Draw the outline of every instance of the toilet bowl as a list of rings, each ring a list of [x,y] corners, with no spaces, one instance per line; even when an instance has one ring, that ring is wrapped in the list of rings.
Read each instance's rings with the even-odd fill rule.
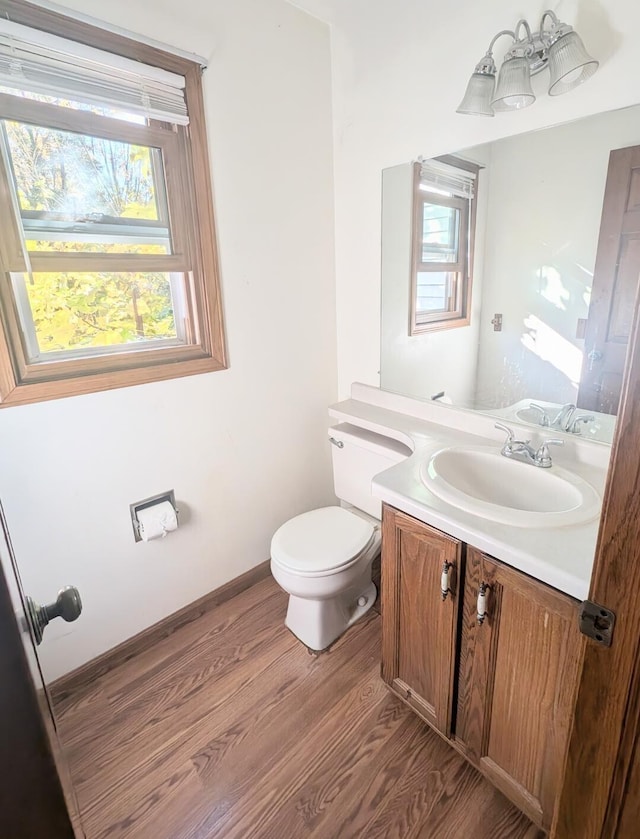
[[[354,512],[337,505],[313,510],[293,518],[280,527],[273,537],[271,545],[271,570],[276,582],[290,595],[285,624],[308,648],[318,651],[326,649],[356,621],[368,611],[375,601],[377,593],[371,577],[372,562],[380,552],[380,522],[361,512]]]
[[[274,578],[290,597],[285,624],[308,648],[319,651],[326,649],[373,605],[377,592],[371,578],[371,564],[381,550],[381,502],[372,496],[371,485],[374,476],[410,456],[412,450],[402,442],[347,423],[342,423],[329,428],[335,494],[343,505],[318,508],[299,515],[284,523],[274,534],[271,545],[271,570]]]

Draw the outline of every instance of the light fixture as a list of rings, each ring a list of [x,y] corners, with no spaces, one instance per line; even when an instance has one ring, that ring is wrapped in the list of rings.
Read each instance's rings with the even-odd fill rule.
[[[531,79],[530,58],[533,52],[532,38],[530,27],[526,21],[522,20],[517,24],[514,36],[515,44],[507,53],[499,73],[497,85],[491,105],[495,111],[504,111],[524,108],[534,103],[536,98],[531,87]],[[526,38],[518,40],[518,33],[521,26],[525,28]]]
[[[457,110],[458,113],[494,117],[494,111],[491,105],[495,87],[496,66],[492,55],[490,46],[489,50],[482,60],[477,65],[469,81],[465,95]]]
[[[532,32],[528,22],[522,18],[517,24],[514,31],[502,30],[494,36],[485,55],[477,65],[469,81],[466,93],[456,112],[468,115],[493,116],[498,112],[521,109],[534,103],[536,98],[531,86],[531,77],[549,66],[550,76],[549,95],[559,95],[567,92],[588,79],[597,70],[599,63],[588,54],[581,39],[572,27],[560,21],[552,10],[547,10],[542,15],[539,30]],[[496,41],[505,34],[512,39],[512,44],[505,56],[496,82],[496,66],[493,56],[493,48]],[[545,29],[548,19],[551,24]]]

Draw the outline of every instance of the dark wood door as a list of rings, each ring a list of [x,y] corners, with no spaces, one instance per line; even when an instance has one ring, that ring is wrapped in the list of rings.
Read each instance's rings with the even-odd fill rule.
[[[386,505],[383,510],[382,573],[382,677],[423,719],[447,736],[451,733],[458,605],[457,580],[461,579],[462,546],[460,542]],[[448,590],[446,598],[442,598],[442,574],[445,563],[448,571]]]
[[[544,829],[550,828],[563,771],[563,765],[575,695],[579,654],[583,641],[578,628],[578,601],[488,557],[475,549],[467,548],[455,742],[486,776],[537,824]],[[477,596],[481,583],[487,584],[486,617],[480,626],[477,617]]]
[[[577,403],[580,408],[615,414],[618,410],[624,367],[640,274],[640,145],[612,151],[610,156],[589,312],[585,335],[585,347],[583,365]]]
[[[0,733],[3,768],[0,790],[0,836],[15,839],[35,839],[39,837],[54,837],[64,839],[84,836],[77,814],[69,814],[75,803],[71,791],[60,772],[63,762],[56,761],[57,739],[44,684],[41,679],[21,605],[19,582],[13,573],[11,546],[0,507],[0,631],[2,638],[0,649]]]
[[[604,499],[589,598],[613,611],[616,617],[611,646],[605,647],[592,640],[586,640],[580,664],[580,678],[562,791],[551,839],[625,839],[638,835],[640,812],[640,569],[640,388],[640,296],[635,303],[635,320],[622,390],[622,396]]]

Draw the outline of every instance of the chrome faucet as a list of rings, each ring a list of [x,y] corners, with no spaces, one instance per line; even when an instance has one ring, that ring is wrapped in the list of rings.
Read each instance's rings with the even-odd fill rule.
[[[572,403],[569,403],[562,406],[562,407],[551,423],[551,427],[558,428],[565,431],[568,431],[573,417],[576,410],[576,405]]]
[[[581,434],[581,424],[586,424],[595,420],[594,414],[576,414],[577,408],[573,403],[564,404],[552,421],[544,406],[531,402],[528,407],[539,414],[539,425],[543,427],[556,428],[560,430],[574,434]]]
[[[503,456],[539,467],[544,468],[548,468],[552,466],[552,459],[550,455],[548,447],[551,445],[556,445],[563,446],[565,441],[557,439],[550,439],[544,440],[538,448],[534,449],[530,444],[530,440],[522,441],[516,439],[512,429],[502,423],[496,422],[494,427],[507,433],[507,437],[500,452]]]
[[[576,414],[577,408],[573,403],[569,403],[563,406],[551,423],[551,428],[557,428],[563,431],[575,434],[581,434],[581,425],[595,420],[594,414]]]

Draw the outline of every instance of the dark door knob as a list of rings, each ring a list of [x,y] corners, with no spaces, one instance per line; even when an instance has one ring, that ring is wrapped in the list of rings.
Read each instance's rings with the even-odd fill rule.
[[[33,630],[37,645],[41,643],[44,630],[51,620],[57,617],[61,617],[68,622],[73,622],[79,617],[82,611],[82,603],[79,591],[73,586],[67,586],[59,592],[55,602],[45,606],[40,606],[31,597],[26,598],[27,611]]]

